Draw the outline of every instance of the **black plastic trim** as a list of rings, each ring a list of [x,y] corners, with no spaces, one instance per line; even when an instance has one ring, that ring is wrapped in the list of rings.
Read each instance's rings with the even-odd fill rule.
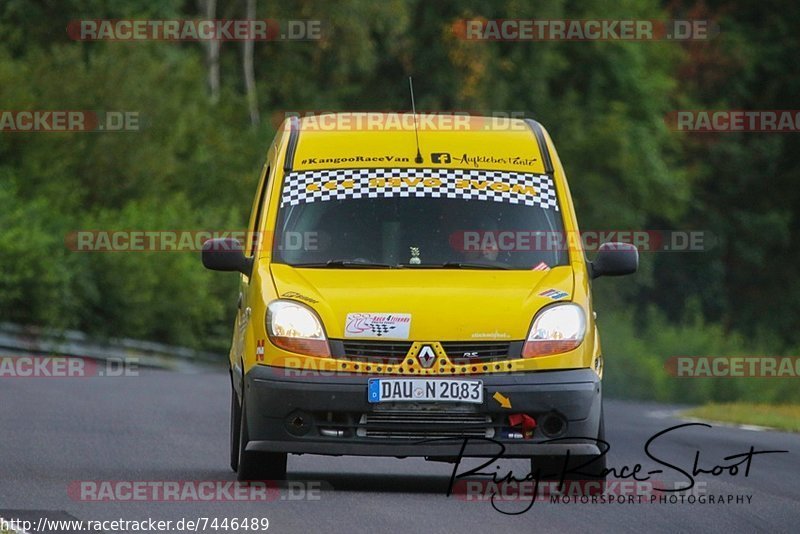
[[[295,154],[300,131],[299,120],[296,116],[289,117],[290,125],[290,136],[287,147],[284,164],[284,172],[288,172],[292,171],[294,158]]]
[[[543,128],[540,123],[532,119],[525,119],[525,122],[533,132],[538,144],[542,158],[544,169],[546,174],[554,174],[554,169],[551,157],[545,137]]]

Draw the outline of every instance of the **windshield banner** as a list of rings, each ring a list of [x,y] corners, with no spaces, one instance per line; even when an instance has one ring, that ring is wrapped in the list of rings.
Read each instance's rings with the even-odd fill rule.
[[[551,177],[547,175],[484,170],[413,168],[360,168],[290,172],[285,175],[281,206],[332,200],[398,197],[421,197],[492,201],[534,206],[559,211],[555,188]]]

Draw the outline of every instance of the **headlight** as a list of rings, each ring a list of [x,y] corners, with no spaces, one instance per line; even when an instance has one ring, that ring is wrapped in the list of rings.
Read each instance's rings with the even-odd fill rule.
[[[535,317],[523,349],[522,357],[535,357],[563,353],[577,348],[583,340],[586,329],[585,314],[580,306],[570,303],[551,305],[540,311]]]
[[[331,355],[323,327],[316,314],[309,308],[299,303],[285,300],[277,300],[270,303],[267,310],[266,325],[269,338],[272,344],[285,350],[301,354],[327,357]]]

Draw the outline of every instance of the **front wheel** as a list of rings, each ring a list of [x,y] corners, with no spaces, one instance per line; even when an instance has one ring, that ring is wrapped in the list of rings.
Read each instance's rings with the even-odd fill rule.
[[[287,467],[287,453],[282,453],[247,451],[246,449],[249,439],[247,420],[247,407],[243,388],[242,400],[240,414],[238,449],[238,481],[266,480],[279,481],[286,479]]]

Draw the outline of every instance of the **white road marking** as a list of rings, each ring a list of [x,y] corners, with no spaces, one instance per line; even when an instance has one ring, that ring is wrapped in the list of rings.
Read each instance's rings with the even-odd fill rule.
[[[691,422],[705,423],[728,428],[735,428],[744,430],[761,432],[765,431],[778,430],[776,428],[754,425],[744,424],[740,424],[710,420],[691,417],[679,417],[683,420]]]
[[[646,416],[659,419],[672,418],[692,422],[712,424],[716,426],[739,429],[758,432],[778,430],[776,428],[749,424],[739,424],[727,422],[717,421],[686,416],[681,415],[684,409],[674,409],[672,410],[655,410],[647,412]]]
[[[648,411],[646,414],[648,417],[661,419],[668,418],[677,418],[683,410],[677,409],[670,410],[658,410]]]

